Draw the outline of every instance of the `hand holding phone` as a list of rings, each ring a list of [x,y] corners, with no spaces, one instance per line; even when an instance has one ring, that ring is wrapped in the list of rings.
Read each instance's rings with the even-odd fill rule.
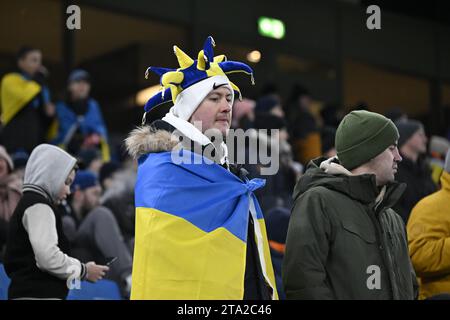
[[[114,258],[110,258],[110,260],[106,263],[106,267],[107,265],[108,267],[118,259],[118,257],[112,257]]]

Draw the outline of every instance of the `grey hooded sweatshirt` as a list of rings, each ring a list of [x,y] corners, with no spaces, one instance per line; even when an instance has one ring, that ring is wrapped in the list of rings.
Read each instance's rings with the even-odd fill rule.
[[[28,235],[34,254],[36,262],[36,266],[41,270],[47,272],[60,279],[67,279],[71,276],[77,278],[85,276],[85,266],[78,260],[69,256],[61,250],[58,244],[58,238],[55,214],[50,206],[44,203],[37,203],[30,206],[25,210],[21,221]],[[51,203],[56,205],[58,201],[58,196],[66,180],[76,163],[76,159],[61,149],[55,146],[46,144],[41,144],[34,149],[29,159],[25,170],[23,192],[31,191],[39,194],[47,199]]]

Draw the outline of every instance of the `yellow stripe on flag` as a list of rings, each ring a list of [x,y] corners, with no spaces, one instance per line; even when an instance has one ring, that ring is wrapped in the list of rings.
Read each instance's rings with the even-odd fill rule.
[[[136,211],[136,232],[133,265],[131,299],[171,299],[175,300],[184,299],[242,299],[243,295],[246,254],[246,244],[227,230],[221,227],[210,232],[206,232],[184,219],[155,209],[138,207]]]
[[[4,76],[1,85],[1,121],[3,125],[8,124],[20,110],[30,102],[41,90],[41,86],[36,82],[25,79],[18,73],[11,73]]]

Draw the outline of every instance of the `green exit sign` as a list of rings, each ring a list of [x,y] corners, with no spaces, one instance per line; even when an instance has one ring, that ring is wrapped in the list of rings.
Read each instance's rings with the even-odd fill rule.
[[[284,38],[285,34],[285,27],[284,23],[280,20],[268,17],[258,17],[258,30],[259,34],[263,36],[277,39],[281,39]]]

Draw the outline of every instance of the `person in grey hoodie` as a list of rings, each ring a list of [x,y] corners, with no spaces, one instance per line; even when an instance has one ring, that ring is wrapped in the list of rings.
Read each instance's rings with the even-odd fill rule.
[[[5,270],[11,280],[8,292],[9,299],[65,299],[69,289],[78,280],[84,279],[94,282],[102,278],[108,270],[108,267],[95,264],[94,262],[82,263],[78,260],[67,255],[69,248],[68,242],[63,232],[61,218],[56,205],[70,194],[70,186],[74,179],[76,167],[76,159],[58,147],[46,144],[41,144],[34,149],[26,166],[24,179],[23,194],[11,218],[9,228],[5,258]]]

